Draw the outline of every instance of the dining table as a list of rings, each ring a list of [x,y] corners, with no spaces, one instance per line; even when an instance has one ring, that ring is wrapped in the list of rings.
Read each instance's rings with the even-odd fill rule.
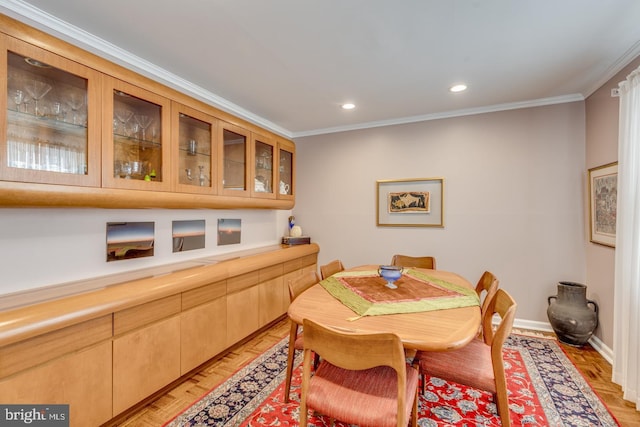
[[[406,350],[445,351],[463,347],[476,337],[480,328],[481,316],[479,299],[472,284],[463,277],[453,272],[416,268],[405,268],[400,278],[395,283],[398,289],[391,289],[385,286],[386,282],[378,273],[379,265],[364,265],[338,272],[306,290],[292,301],[288,309],[288,317],[299,325],[306,319],[340,330],[358,333],[391,332],[399,336]]]

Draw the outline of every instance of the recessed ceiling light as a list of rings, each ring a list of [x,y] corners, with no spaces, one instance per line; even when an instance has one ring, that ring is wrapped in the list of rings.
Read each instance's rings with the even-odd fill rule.
[[[455,93],[465,91],[467,88],[468,87],[464,84],[457,84],[451,87],[450,87],[449,91]]]
[[[346,110],[350,110],[355,108],[355,104],[351,103],[346,103],[342,105],[342,108]]]

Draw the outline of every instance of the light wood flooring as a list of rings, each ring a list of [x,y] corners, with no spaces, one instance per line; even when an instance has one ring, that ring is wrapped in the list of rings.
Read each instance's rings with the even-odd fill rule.
[[[172,418],[224,380],[244,365],[288,335],[289,329],[288,319],[284,318],[234,348],[223,356],[208,363],[190,377],[172,386],[120,417],[104,426],[139,427],[158,427]],[[611,382],[611,365],[596,351],[588,345],[580,349],[561,344],[569,356],[614,415],[622,427],[640,426],[640,414],[631,403],[623,400],[620,387]]]

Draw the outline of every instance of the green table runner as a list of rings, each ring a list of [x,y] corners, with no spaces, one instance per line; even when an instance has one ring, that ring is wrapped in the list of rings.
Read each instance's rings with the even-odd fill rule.
[[[339,272],[319,283],[333,296],[360,316],[369,316],[439,310],[472,306],[479,306],[479,299],[475,290],[439,279],[417,270],[411,269],[405,269],[400,279],[395,282],[399,289],[390,289],[385,286],[386,281],[378,275],[377,270]]]

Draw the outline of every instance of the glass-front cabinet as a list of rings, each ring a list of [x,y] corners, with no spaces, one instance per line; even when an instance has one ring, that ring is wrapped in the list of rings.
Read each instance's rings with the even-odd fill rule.
[[[174,191],[192,193],[217,194],[217,140],[218,136],[217,127],[218,120],[190,107],[174,102],[172,106],[172,139],[174,146],[172,153],[172,170],[175,184]]]
[[[72,61],[8,36],[0,35],[1,52],[3,59],[0,68],[0,76],[7,95],[1,97],[0,108],[3,112],[0,128],[3,137],[0,142],[0,180],[100,187],[101,166],[100,161],[100,85],[101,75],[95,71]]]
[[[250,181],[251,189],[251,196],[261,198],[275,199],[276,195],[274,183],[275,183],[275,158],[276,149],[275,142],[270,138],[256,133],[252,133],[252,154],[251,158],[253,159],[252,180]]]
[[[278,148],[278,178],[277,199],[288,199],[293,200],[295,193],[295,147],[293,143],[285,140],[279,139],[277,144]]]
[[[170,190],[171,184],[169,175],[170,165],[170,100],[152,92],[106,76],[103,93],[104,101],[103,130],[103,187],[145,190]]]
[[[218,195],[240,196],[246,197],[250,196],[250,186],[249,188],[250,176],[249,162],[250,156],[250,132],[238,126],[225,122],[219,122],[220,143],[219,156],[221,161],[221,165],[219,169],[219,178],[218,182],[219,188]]]

